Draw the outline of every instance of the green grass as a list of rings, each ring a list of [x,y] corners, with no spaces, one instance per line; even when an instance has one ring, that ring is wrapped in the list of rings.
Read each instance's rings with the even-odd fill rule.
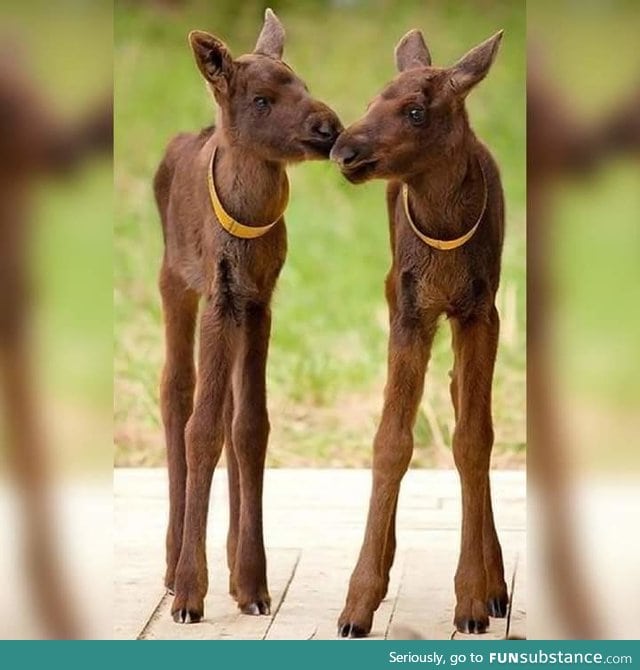
[[[276,295],[268,378],[272,431],[269,455],[270,465],[367,465],[381,403],[386,365],[387,318],[382,285],[390,262],[383,182],[354,187],[345,182],[332,164],[324,162],[299,165],[290,171],[292,197],[287,213],[289,253]],[[243,3],[232,11],[223,3],[188,3],[180,10],[159,10],[157,4],[120,3],[115,11],[116,174],[115,271],[115,377],[116,461],[121,464],[159,464],[164,459],[156,389],[163,358],[161,313],[156,285],[162,242],[150,181],[169,138],[178,131],[199,128],[212,122],[213,108],[185,42],[190,28],[208,29],[223,38],[236,56],[251,50],[261,24],[262,3]],[[506,30],[501,53],[488,79],[469,98],[472,125],[499,160],[506,194],[508,221],[500,305],[505,326],[496,373],[495,406],[497,453],[507,460],[521,460],[524,441],[525,369],[525,137],[524,3],[485,3],[481,12],[474,3],[358,2],[335,6],[320,2],[273,3],[288,32],[284,57],[306,81],[315,96],[330,103],[347,125],[361,115],[372,96],[394,75],[393,47],[410,27],[423,28],[436,63],[448,64],[501,27]],[[418,464],[439,464],[450,457],[434,446],[439,433],[448,445],[452,419],[448,396],[449,336],[445,325],[435,343],[425,397],[426,414],[420,416],[416,430]]]

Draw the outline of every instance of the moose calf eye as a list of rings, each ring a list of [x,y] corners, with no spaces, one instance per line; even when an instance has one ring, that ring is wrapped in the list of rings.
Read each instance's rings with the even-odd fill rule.
[[[425,113],[423,108],[419,107],[412,107],[407,112],[410,122],[414,125],[420,125],[424,122],[425,118]]]
[[[266,97],[262,96],[256,96],[254,99],[254,105],[258,111],[265,111],[269,106],[269,101]]]

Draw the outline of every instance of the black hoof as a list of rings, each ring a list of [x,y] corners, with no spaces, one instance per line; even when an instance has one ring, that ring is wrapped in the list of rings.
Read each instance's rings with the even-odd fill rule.
[[[344,624],[338,628],[338,637],[347,638],[362,638],[367,636],[367,632],[362,628],[355,624],[349,623]]]
[[[496,618],[503,618],[507,616],[509,602],[508,598],[492,598],[487,601],[487,607],[489,616]]]
[[[173,618],[174,622],[182,624],[197,623],[202,619],[202,614],[194,610],[181,609],[172,613]]]
[[[464,619],[455,623],[457,629],[460,633],[469,634],[482,634],[486,632],[488,625],[487,623],[479,620],[473,619]]]
[[[240,607],[241,612],[245,614],[254,616],[263,615],[270,615],[270,606],[268,602],[262,601],[256,601]]]

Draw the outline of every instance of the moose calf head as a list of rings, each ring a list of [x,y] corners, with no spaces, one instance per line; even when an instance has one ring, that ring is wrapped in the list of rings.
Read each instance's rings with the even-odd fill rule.
[[[312,98],[305,84],[282,59],[285,33],[282,25],[272,10],[266,9],[264,24],[253,53],[234,59],[223,42],[206,32],[192,31],[188,37],[199,69],[211,90],[220,110],[219,125],[223,130],[226,141],[239,148],[244,148],[266,160],[281,162],[293,162],[316,158],[326,158],[343,127],[336,115],[327,105]]]
[[[475,47],[453,66],[448,68],[432,67],[430,54],[420,31],[412,30],[401,39],[395,50],[396,64],[400,74],[371,102],[365,116],[344,131],[331,151],[331,158],[338,163],[343,174],[350,182],[357,183],[376,178],[404,180],[427,169],[437,161],[447,157],[463,142],[468,123],[464,103],[465,97],[474,86],[485,77],[496,55],[502,35],[502,31]]]

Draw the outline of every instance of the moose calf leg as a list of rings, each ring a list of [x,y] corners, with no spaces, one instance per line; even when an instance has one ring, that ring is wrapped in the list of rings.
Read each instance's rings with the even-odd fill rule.
[[[381,600],[383,600],[388,592],[389,578],[389,574],[395,557],[396,545],[396,521],[398,501],[398,497],[396,497],[386,538],[383,559],[383,575],[385,576],[384,587],[382,594]]]
[[[504,568],[502,552],[495,526],[492,508],[491,495],[489,477],[487,476],[486,482],[484,512],[483,539],[483,554],[487,587],[486,601],[489,615],[498,618],[506,617],[509,601],[509,597],[504,577]]]
[[[234,577],[234,571],[237,549],[240,506],[240,488],[238,468],[238,464],[233,444],[232,429],[234,407],[232,393],[229,392],[224,412],[224,436],[228,481],[229,513],[229,524],[226,543],[227,563],[229,571],[229,592],[232,597],[236,598],[236,593]]]
[[[195,370],[193,356],[195,323],[197,317],[198,295],[189,289],[184,282],[164,265],[160,275],[160,287],[165,325],[166,354],[160,389],[161,411],[165,431],[170,493],[169,521],[166,538],[166,561],[165,586],[170,590],[174,589],[175,572],[181,548],[185,505],[186,470],[184,433],[186,424],[192,411],[195,380]]]
[[[230,373],[237,330],[215,298],[211,298],[202,316],[199,361],[199,381],[194,411],[187,424],[185,433],[186,445],[187,479],[183,541],[175,579],[175,597],[171,609],[174,620],[179,623],[199,622],[204,612],[204,598],[208,589],[208,580],[206,556],[206,536],[208,511],[212,476],[223,447],[223,421],[224,405],[229,391]]]
[[[453,342],[456,362],[455,377],[455,389],[457,393],[457,421],[453,439],[454,459],[461,478],[463,518],[460,556],[455,578],[455,588],[457,601],[454,622],[459,631],[469,633],[483,633],[489,624],[487,606],[488,594],[488,575],[497,580],[497,572],[503,568],[496,564],[497,556],[494,543],[499,547],[493,526],[491,508],[487,506],[490,455],[493,442],[493,431],[491,415],[491,389],[497,345],[499,324],[497,311],[492,306],[488,315],[475,317],[463,322],[452,318]],[[487,513],[491,516],[490,525],[486,517]],[[491,550],[485,554],[485,545]],[[485,541],[485,528],[489,532]]]
[[[381,422],[374,441],[373,478],[368,518],[364,541],[356,567],[351,577],[346,603],[338,623],[338,634],[343,637],[359,637],[370,633],[374,613],[386,593],[390,568],[393,559],[395,532],[395,515],[401,480],[409,465],[413,449],[413,429],[417,410],[423,391],[425,373],[435,326],[435,321],[426,328],[416,319],[407,319],[398,314],[391,321],[391,333],[388,358],[388,378]]]
[[[233,441],[238,463],[240,483],[240,511],[237,550],[234,567],[234,582],[238,605],[243,613],[256,615],[270,613],[270,598],[267,585],[266,560],[263,536],[262,498],[265,461],[269,430],[266,400],[266,369],[271,319],[269,307],[261,305],[249,305],[246,310],[244,337],[239,353],[233,379],[235,414],[233,422]]]
[[[504,571],[502,553],[494,523],[492,508],[489,478],[487,474],[484,507],[483,540],[483,556],[487,589],[487,606],[489,615],[498,618],[506,616],[509,598],[504,578]],[[458,386],[455,368],[451,376],[451,384],[450,388],[456,421],[458,420],[459,411],[458,406]]]

